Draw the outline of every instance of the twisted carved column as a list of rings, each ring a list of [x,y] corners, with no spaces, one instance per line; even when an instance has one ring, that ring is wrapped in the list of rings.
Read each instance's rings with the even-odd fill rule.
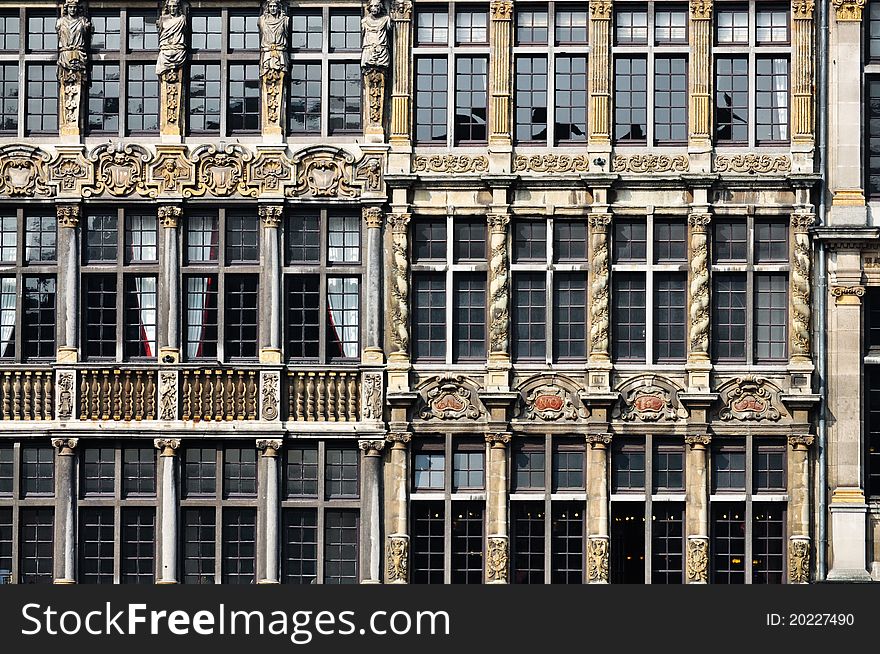
[[[511,440],[511,434],[507,432],[493,432],[485,434],[485,441],[489,446],[487,472],[487,505],[486,526],[487,530],[485,576],[486,583],[495,584],[509,582],[509,542],[507,513],[508,491],[507,471],[508,467],[507,446]]]
[[[268,307],[267,316],[263,319],[267,322],[262,341],[266,345],[260,349],[260,361],[264,363],[281,363],[281,289],[279,228],[283,217],[283,205],[260,205],[259,212],[263,233],[262,245],[263,279],[264,306]]]
[[[710,90],[712,67],[710,52],[712,29],[712,10],[713,0],[690,0],[690,59],[689,63],[690,99],[689,121],[690,119],[689,142],[690,147],[707,148],[711,147],[711,95]]]
[[[488,218],[489,228],[490,260],[489,279],[490,345],[489,358],[509,360],[509,273],[507,240],[508,240],[507,228],[511,217],[506,214],[489,214]]]
[[[490,7],[490,42],[492,49],[492,55],[490,59],[490,105],[489,109],[490,125],[489,142],[507,144],[511,143],[511,69],[512,53],[511,46],[512,32],[513,2],[509,0],[492,0]]]
[[[808,230],[815,220],[814,214],[794,214],[790,217],[793,236],[792,262],[790,284],[790,308],[791,320],[790,361],[809,361],[811,352],[810,341],[811,306],[811,248]]]
[[[391,231],[391,276],[390,280],[391,298],[390,306],[391,310],[391,340],[393,348],[389,358],[401,361],[409,361],[409,290],[408,279],[409,269],[408,246],[408,226],[411,218],[410,214],[389,214],[388,221]]]
[[[792,72],[792,137],[794,142],[812,143],[814,139],[813,100],[813,26],[814,0],[792,0],[792,43],[793,49]]]
[[[162,228],[163,249],[162,272],[159,282],[166,290],[160,293],[161,314],[164,318],[160,323],[160,348],[159,357],[161,362],[173,363],[179,361],[180,353],[180,331],[179,327],[180,301],[180,283],[178,271],[179,256],[178,249],[178,230],[183,213],[182,207],[173,205],[162,205],[157,208],[159,224]]]
[[[707,434],[692,434],[685,437],[688,450],[686,464],[686,530],[687,538],[686,561],[686,583],[703,584],[708,583],[709,529],[708,509],[709,501],[708,489],[707,448],[711,441],[711,436]]]
[[[57,452],[57,467],[55,495],[55,561],[54,584],[76,584],[75,562],[76,558],[75,518],[76,496],[76,456],[77,438],[54,438],[50,441]]]
[[[608,584],[609,580],[609,564],[610,552],[608,502],[608,448],[612,440],[611,434],[590,434],[585,438],[590,446],[589,455],[588,484],[588,507],[587,578],[588,583]]]
[[[177,571],[178,512],[176,469],[176,455],[180,445],[180,439],[167,439],[161,438],[154,440],[154,445],[160,452],[159,456],[161,464],[160,506],[161,542],[161,566],[158,571],[157,578],[157,584],[178,584]]]
[[[589,94],[590,98],[589,111],[589,145],[609,145],[611,134],[610,44],[612,4],[611,0],[590,0],[590,40],[591,48],[589,72]]]
[[[609,297],[610,273],[608,239],[608,229],[611,222],[611,214],[600,213],[589,215],[592,266],[591,271],[590,326],[590,361],[608,362],[609,358]]]
[[[689,361],[709,361],[710,301],[710,292],[708,258],[708,230],[711,220],[711,214],[703,213],[695,213],[689,215],[689,223],[691,231],[690,264],[690,306]]]
[[[789,561],[788,569],[789,583],[802,584],[808,583],[810,579],[810,520],[811,516],[810,503],[809,450],[815,438],[807,433],[788,436],[788,442],[791,449],[788,468],[789,480],[788,532],[790,536],[788,549]]]
[[[390,142],[406,145],[410,143],[411,118],[410,120],[411,53],[412,16],[413,6],[411,0],[393,0],[391,10],[394,33],[392,89]]]
[[[82,207],[78,204],[60,204],[56,206],[58,222],[58,279],[57,296],[64,309],[59,311],[57,362],[76,362],[78,358],[78,310],[80,277],[79,272],[79,224]]]

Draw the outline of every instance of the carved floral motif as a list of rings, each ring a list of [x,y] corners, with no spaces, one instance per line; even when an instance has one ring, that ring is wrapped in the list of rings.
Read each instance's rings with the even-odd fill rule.
[[[617,155],[613,158],[611,168],[612,172],[653,173],[678,172],[687,172],[689,168],[689,160],[687,155],[672,155],[636,154],[631,156]]]
[[[409,539],[404,536],[389,536],[386,548],[386,567],[387,581],[390,583],[406,583],[408,576],[408,567]]]
[[[804,537],[794,537],[789,542],[789,582],[796,584],[804,584],[809,583],[810,569],[810,542],[808,538]]]
[[[736,154],[734,155],[718,155],[714,161],[714,168],[715,172],[749,173],[754,174],[758,173],[791,172],[791,160],[787,155],[751,154]]]
[[[708,579],[708,552],[709,546],[708,539],[702,538],[689,538],[687,542],[686,562],[687,580],[699,583],[707,583]]]
[[[609,577],[608,573],[609,569],[609,541],[607,537],[590,537],[588,540],[588,556],[587,565],[589,582],[594,583],[608,583]]]
[[[476,172],[486,172],[488,168],[488,157],[481,155],[416,155],[413,160],[413,172],[460,174]]]
[[[173,371],[159,371],[159,420],[168,421],[172,421],[177,419],[178,404],[178,396],[177,373]]]
[[[363,391],[362,414],[362,419],[373,421],[382,419],[383,389],[382,378],[382,374],[378,372],[365,372],[363,375],[362,387]]]
[[[276,371],[263,371],[260,376],[261,419],[268,421],[274,421],[279,419],[280,415],[279,409],[280,393],[280,373]]]
[[[514,172],[521,172],[526,171],[540,173],[558,173],[589,172],[589,161],[587,155],[569,155],[543,154],[529,156],[517,155],[514,160]]]
[[[509,552],[508,539],[504,537],[491,536],[487,540],[486,573],[486,581],[489,583],[506,583],[508,580],[508,572]]]

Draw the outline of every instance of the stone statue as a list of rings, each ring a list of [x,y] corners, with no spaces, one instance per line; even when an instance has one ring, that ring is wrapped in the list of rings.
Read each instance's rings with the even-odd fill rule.
[[[92,29],[91,21],[85,15],[79,0],[64,0],[61,12],[61,16],[56,22],[56,31],[58,35],[59,50],[58,63],[60,77],[73,77],[77,79],[83,79],[87,66],[87,48]]]
[[[268,0],[264,6],[264,10],[258,20],[260,36],[260,75],[264,76],[271,71],[279,71],[283,72],[287,70],[289,61],[290,19],[283,7],[280,0]]]
[[[363,33],[363,41],[361,65],[365,67],[387,68],[390,64],[390,60],[388,36],[390,19],[384,12],[384,8],[381,0],[370,0],[367,9],[368,15],[363,18],[361,22]]]
[[[187,21],[179,0],[165,0],[163,10],[157,22],[159,53],[156,65],[156,74],[160,77],[165,74],[179,69],[184,63],[186,56],[186,31]]]

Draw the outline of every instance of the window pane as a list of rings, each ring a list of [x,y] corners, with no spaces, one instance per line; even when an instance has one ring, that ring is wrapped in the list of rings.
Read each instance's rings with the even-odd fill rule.
[[[445,454],[442,452],[425,452],[414,454],[413,458],[414,474],[414,488],[417,490],[443,490],[445,486]]]
[[[632,7],[620,8],[615,11],[615,39],[617,44],[646,44],[648,40],[647,17],[647,12],[643,5],[633,5]]]
[[[545,580],[545,511],[543,502],[516,502],[511,505],[512,513],[513,540],[512,545],[513,552],[512,569],[512,583],[521,584],[543,584]]]
[[[749,14],[747,8],[726,9],[720,7],[717,11],[716,26],[716,39],[719,44],[743,44],[748,43],[748,38]]]
[[[543,220],[519,220],[514,223],[513,230],[513,259],[514,263],[533,261],[545,262],[547,257],[547,223]]]
[[[115,491],[115,447],[99,447],[91,446],[83,449],[80,465],[82,474],[81,485],[83,496],[112,496]]]
[[[233,64],[228,66],[229,84],[228,109],[227,120],[230,133],[243,132],[257,132],[260,128],[260,118],[261,114],[260,103],[260,85],[259,68],[257,64]]]
[[[651,582],[655,584],[681,584],[684,580],[684,503],[653,503],[652,509],[653,513],[651,526],[652,540],[652,561],[651,565],[652,573]]]
[[[762,492],[785,491],[787,486],[785,461],[786,455],[786,444],[784,440],[778,439],[761,439],[755,447],[754,460],[754,493]]]
[[[252,212],[237,212],[233,213],[228,211],[226,217],[226,263],[258,263],[260,258],[259,247],[259,232],[260,228],[257,216]]]
[[[682,446],[669,443],[660,443],[655,445],[653,455],[653,479],[654,491],[684,491],[685,487],[684,470],[684,450]]]
[[[644,361],[646,353],[646,288],[645,275],[641,273],[614,273],[612,281],[612,313],[613,317],[612,338],[613,356],[616,361]]]
[[[414,273],[412,293],[413,303],[413,357],[415,361],[431,359],[444,360],[446,350],[446,286],[444,273]]]
[[[789,260],[788,247],[788,235],[789,227],[787,221],[779,220],[772,221],[755,221],[755,263],[774,262],[784,262]]]
[[[27,91],[25,112],[27,133],[55,133],[58,129],[58,84],[55,65],[27,64]]]
[[[185,277],[186,308],[186,355],[188,360],[205,359],[217,359],[218,327],[217,282],[217,275],[199,276],[191,276]]]
[[[0,132],[16,132],[18,128],[18,115],[20,88],[19,90],[19,68],[17,64],[2,64],[0,68]]]
[[[755,361],[786,359],[787,346],[788,300],[788,276],[784,273],[755,275]]]
[[[546,293],[547,295],[545,273],[526,273],[516,272],[513,281],[513,292],[512,336],[515,360],[534,359],[543,359],[546,354]]]
[[[54,276],[23,277],[24,294],[22,300],[24,313],[22,322],[25,359],[29,360],[54,358],[56,354],[55,345],[56,309],[55,303],[56,285]]]
[[[330,50],[359,50],[361,47],[361,27],[360,23],[361,17],[358,12],[344,11],[331,11],[330,16]]]
[[[557,56],[555,63],[555,99],[556,103],[555,122],[555,138],[558,143],[585,142],[587,138],[587,58],[583,56],[573,56],[569,57]]]
[[[147,213],[127,213],[125,223],[125,235],[126,261],[130,263],[139,262],[158,262],[157,227],[157,219],[155,214]]]
[[[88,131],[93,132],[118,132],[119,128],[120,78],[120,69],[118,64],[99,64],[95,63],[91,67],[90,83],[88,93]]]
[[[283,508],[282,513],[282,583],[295,584],[312,584],[317,582],[318,545],[317,530],[317,510],[310,508]]]
[[[516,40],[518,45],[529,44],[546,44],[548,40],[548,13],[546,7],[533,7],[521,8],[516,13]]]
[[[22,462],[22,492],[23,496],[39,495],[50,496],[54,494],[54,470],[55,452],[51,446],[29,445],[21,448]]]
[[[615,118],[614,137],[617,142],[644,142],[647,137],[647,64],[646,59],[639,57],[621,57],[615,58],[614,81],[614,96]]]
[[[111,263],[116,261],[117,253],[118,215],[114,209],[88,215],[86,223],[86,258],[88,263],[101,262]]]
[[[224,451],[224,497],[255,497],[257,490],[257,464],[256,449],[248,447],[244,448],[232,447],[226,447]]]
[[[290,132],[297,134],[321,134],[321,116],[322,112],[321,95],[322,77],[321,64],[317,62],[301,62],[297,61],[291,65],[290,110]]]
[[[214,496],[216,492],[216,449],[212,447],[188,447],[184,449],[183,466],[183,492],[184,498],[192,496]]]
[[[108,584],[114,583],[114,521],[112,508],[79,508],[78,552],[79,558],[78,569],[79,583]]]
[[[547,57],[517,56],[515,62],[515,138],[517,142],[529,142],[546,141],[547,135]]]
[[[183,582],[187,584],[213,584],[215,579],[216,514],[214,508],[186,508],[181,508],[181,552],[183,556]]]
[[[655,70],[654,107],[655,143],[678,143],[687,141],[687,122],[688,101],[687,78],[687,60],[682,57],[656,57],[654,64]]]
[[[633,220],[618,220],[614,222],[613,245],[614,262],[635,261],[645,261],[647,256],[647,226],[644,220],[637,221]]]
[[[720,443],[717,438],[712,448],[712,492],[725,491],[745,491],[746,456],[744,440],[740,438],[729,438]]]
[[[453,361],[486,358],[486,273],[462,273],[457,275],[454,280],[453,347]]]
[[[355,498],[359,497],[359,468],[360,452],[354,447],[328,447],[325,456],[325,487],[326,499]]]
[[[444,584],[445,558],[445,516],[444,503],[440,501],[419,501],[413,503],[411,508],[412,522],[412,583],[419,584]]]
[[[738,503],[716,503],[712,502],[712,539],[710,549],[712,553],[712,584],[740,584],[745,583],[745,505]]]
[[[115,275],[89,275],[84,278],[85,292],[85,313],[84,317],[85,327],[85,349],[87,358],[104,359],[114,359],[116,355],[116,325],[117,321],[116,300],[116,280]]]
[[[362,75],[359,63],[331,63],[329,67],[330,71],[329,92],[329,134],[359,132],[361,128],[362,110]],[[331,32],[331,41],[333,36]]]
[[[327,300],[328,304],[327,327],[327,350],[329,359],[355,358],[359,356],[359,314],[360,304],[359,277],[333,277],[327,279]]]
[[[298,11],[291,13],[292,36],[291,45],[293,49],[306,50],[320,50],[322,46],[323,24],[321,12],[314,12]]]
[[[756,137],[757,143],[769,141],[787,141],[789,137],[789,68],[788,59],[778,57],[776,58],[757,58],[756,63]]]
[[[121,583],[129,583],[150,584],[154,583],[155,551],[155,510],[151,508],[130,508],[126,507],[121,510],[122,527],[121,532]]]
[[[514,470],[513,486],[516,491],[535,490],[543,490],[545,486],[546,457],[542,441],[535,442],[523,441],[515,448],[513,464]]]
[[[785,533],[785,518],[784,505],[780,503],[755,503],[753,507],[752,534],[752,583],[759,584],[782,584],[784,579],[786,542]]]
[[[128,14],[128,35],[129,49],[134,52],[146,50],[158,50],[158,36],[156,24],[157,18],[156,12],[150,12],[142,14],[136,14],[130,11]]]
[[[455,139],[456,144],[474,142],[485,142],[487,138],[487,120],[488,94],[487,90],[488,78],[488,59],[481,57],[458,57],[456,61],[456,68]]]
[[[458,220],[453,225],[453,254],[455,263],[472,260],[484,260],[486,256],[486,233],[487,229],[486,222],[481,220]]]
[[[718,273],[714,276],[712,301],[713,307],[712,328],[715,360],[727,361],[744,361],[746,354],[746,274],[735,273],[727,274]]]
[[[684,360],[686,356],[686,273],[655,273],[654,278],[654,356],[656,361],[675,361]]]
[[[454,452],[453,463],[453,479],[452,481],[453,491],[469,489],[480,489],[484,488],[484,468],[485,454],[484,450],[461,450]]]
[[[447,61],[446,57],[418,57],[415,62],[415,85],[414,112],[416,141],[420,143],[437,142],[443,143],[447,142],[448,80],[448,72]]]
[[[655,11],[654,21],[655,25],[655,41],[658,45],[663,44],[688,43],[687,33],[688,13],[686,7],[658,7]]]
[[[294,445],[286,448],[285,475],[285,496],[289,498],[294,497],[318,497],[318,457],[316,443],[307,445]]]
[[[451,584],[480,584],[483,580],[483,504],[479,502],[456,502],[452,505],[451,528],[452,533],[451,540],[452,547],[451,558]]]
[[[0,50],[9,51],[18,51],[20,48],[20,20],[18,11],[3,12],[0,16]]]
[[[193,12],[190,18],[191,42],[191,48],[194,50],[219,50],[221,45],[221,36],[222,28],[220,12]]]
[[[19,546],[19,584],[51,584],[53,580],[54,520],[53,509],[49,507],[25,508],[20,509]]]
[[[551,583],[579,584],[584,582],[584,554],[585,550],[584,535],[584,513],[582,503],[574,502],[554,502],[552,503],[551,544]]]
[[[488,13],[484,9],[468,8],[466,9],[458,9],[456,13],[456,44],[484,44],[488,43]]]
[[[715,64],[715,104],[716,138],[719,143],[748,143],[749,80],[747,56],[717,56]]]
[[[300,359],[315,359],[319,358],[320,306],[320,279],[318,275],[288,275],[287,280],[287,291],[286,295],[287,309],[287,319],[286,323],[288,352],[288,358],[293,360]]]
[[[583,446],[577,445],[564,445],[556,444],[554,448],[553,465],[553,492],[563,490],[582,490],[585,486],[585,452]]]
[[[446,10],[441,8],[427,7],[423,8],[419,7],[416,11],[415,40],[416,45],[420,46],[436,44],[446,44],[448,41],[448,29],[449,25],[448,14]]]
[[[156,344],[157,324],[157,278],[150,276],[125,277],[125,310],[124,321],[125,343],[125,358],[155,358],[157,354]]]
[[[258,323],[258,275],[230,275],[225,278],[224,346],[226,359],[257,359]]]
[[[358,215],[333,213],[328,215],[328,261],[332,263],[356,263],[360,261],[360,220]]]
[[[0,359],[15,359],[15,335],[17,291],[15,277],[0,277]]]
[[[220,64],[191,63],[190,68],[189,93],[189,113],[187,117],[189,122],[190,132],[204,132],[219,133],[220,128],[221,98]]]
[[[125,497],[138,496],[150,496],[156,494],[156,450],[152,447],[126,447],[123,451],[123,493]]]
[[[225,508],[223,512],[222,574],[223,584],[255,584],[256,552],[256,510],[247,508]]]
[[[612,469],[612,492],[645,491],[645,447],[643,442],[630,441],[623,439],[617,439],[613,442],[612,459],[611,463]]]
[[[358,555],[359,543],[358,514],[356,510],[326,510],[325,515],[325,547],[324,584],[354,584],[358,582]]]

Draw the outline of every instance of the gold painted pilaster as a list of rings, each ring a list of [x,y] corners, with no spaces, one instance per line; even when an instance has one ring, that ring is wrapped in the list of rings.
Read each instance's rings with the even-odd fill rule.
[[[690,104],[689,119],[690,123],[689,136],[689,147],[703,150],[711,148],[711,91],[712,63],[710,51],[712,28],[712,0],[690,0],[690,59],[689,88]]]
[[[509,0],[495,0],[491,3],[490,14],[491,21],[490,42],[492,54],[490,58],[490,100],[489,115],[490,125],[489,140],[490,144],[508,145],[512,142],[511,123],[512,81],[511,77],[513,1]]]
[[[610,0],[590,0],[590,37],[591,50],[589,72],[589,144],[606,148],[610,145],[611,133],[610,47],[612,3]]]
[[[866,0],[831,0],[835,10],[837,22],[860,22],[862,18],[862,13],[867,3]]]
[[[164,136],[180,137],[184,134],[183,87],[182,74],[180,70],[176,69],[167,72],[160,76],[160,133]]]
[[[412,0],[395,0],[392,4],[391,15],[394,31],[393,65],[392,78],[391,121],[389,141],[394,145],[409,146],[411,139],[410,97],[411,75],[412,14],[413,9]]]
[[[792,75],[792,142],[812,144],[814,140],[813,99],[814,92],[813,73],[813,18],[815,1],[811,0],[792,0],[792,44],[793,48]]]

